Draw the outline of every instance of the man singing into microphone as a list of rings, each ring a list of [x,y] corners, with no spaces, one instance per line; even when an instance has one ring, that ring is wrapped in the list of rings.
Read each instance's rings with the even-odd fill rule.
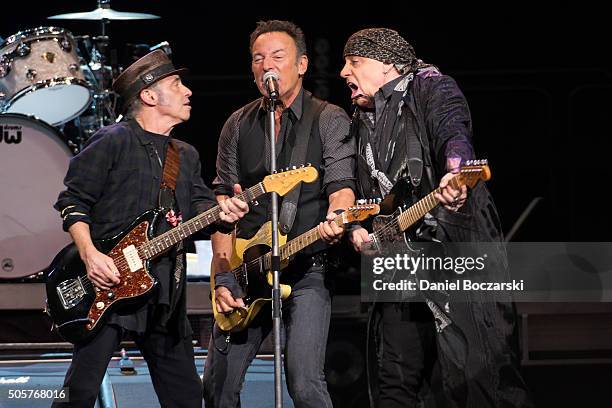
[[[277,162],[278,168],[308,163],[319,169],[319,179],[298,189],[299,196],[285,196],[280,204],[279,223],[291,239],[317,226],[325,242],[315,243],[300,253],[283,272],[281,282],[292,285],[291,295],[283,303],[283,319],[286,331],[285,362],[288,389],[295,406],[324,408],[332,406],[325,381],[324,362],[331,308],[330,294],[325,277],[326,261],[325,254],[327,246],[338,241],[344,231],[329,221],[354,202],[354,176],[356,148],[353,141],[347,141],[349,118],[341,108],[318,99],[301,87],[308,64],[305,40],[302,30],[291,22],[273,20],[259,23],[250,38],[252,69],[257,87],[263,96],[239,109],[229,117],[220,135],[217,163],[217,177],[214,182],[218,199],[224,199],[232,194],[231,186],[238,182],[247,189],[270,172],[270,143],[265,131],[267,116],[265,99],[277,90],[280,104],[275,111],[275,127]],[[240,403],[240,391],[246,370],[272,326],[269,309],[261,311],[247,330],[231,334],[222,332],[216,324],[211,339],[204,377],[204,395],[207,408],[238,407]],[[227,272],[232,249],[231,236],[220,233],[212,236],[216,304],[219,312],[227,312],[243,305],[241,290],[233,275]],[[237,237],[250,238],[270,217],[270,199],[266,197],[250,207],[250,214],[237,226]]]

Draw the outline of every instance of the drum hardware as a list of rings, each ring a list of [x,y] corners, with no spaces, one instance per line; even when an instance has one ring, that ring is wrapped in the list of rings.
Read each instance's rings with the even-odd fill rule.
[[[69,126],[64,130],[66,134],[70,134],[69,145],[75,152],[81,149],[86,141],[99,129],[116,121],[115,109],[118,97],[111,89],[113,77],[119,74],[120,70],[114,50],[110,50],[110,64],[108,59],[110,40],[107,34],[107,26],[111,21],[132,20],[159,19],[160,17],[155,15],[142,13],[122,12],[111,9],[109,0],[97,0],[98,7],[94,11],[62,14],[47,17],[52,20],[87,20],[100,22],[100,35],[94,36],[85,35],[76,37],[77,44],[84,58],[81,62],[80,69],[91,86],[92,92],[91,102],[87,109],[73,121],[73,126]],[[78,133],[73,136],[70,131]]]
[[[160,43],[149,48],[149,52],[153,51],[157,49],[162,49],[170,58],[172,55],[172,50],[168,41],[162,41]]]
[[[92,20],[101,22],[101,34],[106,35],[106,25],[111,21],[137,20],[158,19],[162,17],[156,15],[145,13],[123,12],[117,11],[110,8],[110,0],[97,0],[98,6],[96,9],[89,12],[81,12],[61,14],[49,17],[49,19],[68,20]]]
[[[37,71],[35,69],[29,68],[31,69],[27,69],[26,73],[26,77],[30,80],[34,80],[37,75]]]
[[[97,0],[98,6],[95,10],[87,12],[80,12],[57,15],[49,17],[51,19],[83,20],[130,20],[160,19],[162,17],[155,15],[146,13],[124,12],[113,10],[110,6],[110,0]]]

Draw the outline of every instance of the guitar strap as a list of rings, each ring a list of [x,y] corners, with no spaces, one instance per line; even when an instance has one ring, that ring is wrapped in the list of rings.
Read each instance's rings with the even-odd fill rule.
[[[167,189],[171,189],[173,193],[176,189],[176,183],[178,176],[179,172],[180,160],[178,149],[178,147],[173,139],[169,140],[169,144],[163,168],[163,175],[160,190]]]
[[[306,158],[308,147],[313,125],[316,121],[318,124],[318,118],[327,104],[327,102],[322,101],[314,97],[308,92],[304,90],[304,111],[301,119],[294,124],[294,129],[296,137],[296,144],[292,152],[290,163],[294,165],[304,164]],[[279,218],[280,228],[283,234],[288,234],[293,225],[297,211],[297,205],[301,191],[301,185],[289,192],[283,199]]]
[[[159,199],[159,203],[161,207],[170,208],[173,212],[176,202],[175,192],[180,165],[180,159],[178,146],[174,140],[170,139],[163,167],[163,172],[162,181],[160,186]],[[174,276],[174,289],[171,293],[170,310],[173,311],[180,294],[178,293],[184,268],[183,251],[183,241],[179,241],[176,246],[175,251],[176,255],[175,259]]]

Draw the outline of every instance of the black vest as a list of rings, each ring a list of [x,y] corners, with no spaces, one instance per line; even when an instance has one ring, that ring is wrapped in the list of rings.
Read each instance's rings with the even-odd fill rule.
[[[262,98],[252,102],[244,107],[240,120],[238,147],[239,179],[242,188],[248,188],[258,183],[270,173],[266,163],[265,141],[266,135],[265,129],[267,113],[261,107]],[[323,165],[321,136],[319,130],[319,114],[314,119],[310,135],[305,161],[316,167],[319,172],[319,176],[317,180],[311,183],[302,183],[297,188],[301,189],[297,212],[292,228],[287,236],[289,240],[312,228],[325,219],[328,207],[328,200],[323,188],[324,169]],[[238,238],[251,238],[263,224],[270,219],[270,208],[271,204],[270,195],[266,194],[257,200],[258,205],[250,204],[250,212],[238,223]],[[299,166],[306,163],[291,163],[291,154],[296,142],[295,126],[292,126],[285,136],[279,133],[279,137],[285,137],[282,147],[277,153],[277,169],[294,166]],[[323,103],[308,92],[303,90],[303,112],[308,104]],[[302,253],[311,254],[326,248],[325,244],[319,242],[302,251]],[[296,120],[291,111],[284,120]],[[282,204],[282,197],[279,197],[279,210]]]

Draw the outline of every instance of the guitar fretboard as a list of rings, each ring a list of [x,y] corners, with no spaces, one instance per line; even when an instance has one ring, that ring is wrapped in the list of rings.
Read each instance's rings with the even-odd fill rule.
[[[210,225],[220,220],[221,208],[217,205],[210,209],[160,235],[141,245],[139,248],[140,255],[145,259],[151,259],[161,254],[180,241]],[[236,197],[245,202],[249,202],[266,192],[263,183],[260,182],[252,187],[237,195]]]
[[[301,250],[321,239],[317,226],[308,231],[291,240],[287,243],[279,248],[279,252],[281,261],[284,261]],[[246,264],[247,268],[252,265],[264,271],[271,270],[271,252],[269,252],[256,259],[251,261]],[[245,264],[244,264],[231,271],[240,282],[243,273],[243,269]],[[344,222],[342,213],[333,220],[338,226],[342,226]]]
[[[413,225],[426,215],[430,211],[438,205],[439,201],[435,198],[435,194],[441,192],[440,187],[431,192],[398,216],[391,223],[399,227],[399,231],[404,231]],[[461,185],[463,185],[461,178],[463,174],[456,174],[448,183],[455,189],[460,189]],[[374,234],[377,239],[381,239],[380,232]]]

